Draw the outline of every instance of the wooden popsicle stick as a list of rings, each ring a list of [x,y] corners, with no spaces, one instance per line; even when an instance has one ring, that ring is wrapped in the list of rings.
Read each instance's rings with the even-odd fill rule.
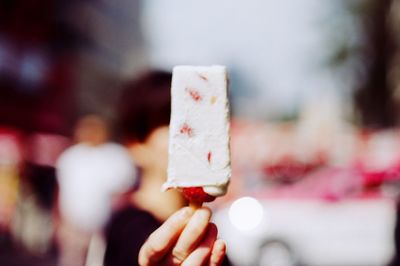
[[[203,203],[195,202],[191,201],[190,203],[189,201],[189,207],[190,207],[196,210],[197,209],[201,208]]]

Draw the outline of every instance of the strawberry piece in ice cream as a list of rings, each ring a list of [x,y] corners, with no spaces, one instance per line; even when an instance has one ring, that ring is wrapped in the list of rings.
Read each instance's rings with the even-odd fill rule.
[[[204,191],[202,187],[189,187],[187,188],[182,188],[182,191],[185,198],[191,202],[199,203],[208,202],[214,201],[216,197],[210,195],[205,192]]]

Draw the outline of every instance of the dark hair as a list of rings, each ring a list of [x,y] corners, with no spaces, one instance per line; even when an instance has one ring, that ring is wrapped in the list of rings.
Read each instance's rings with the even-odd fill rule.
[[[119,103],[117,107],[118,113],[118,122],[120,129],[121,136],[123,141],[133,141],[144,142],[154,129],[169,124],[170,116],[170,90],[172,74],[164,71],[155,70],[145,73],[134,80],[126,83],[123,89]]]

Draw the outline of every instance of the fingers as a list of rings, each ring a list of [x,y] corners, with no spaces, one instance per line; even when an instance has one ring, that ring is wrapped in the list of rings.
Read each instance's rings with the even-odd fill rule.
[[[174,265],[178,265],[182,263],[195,248],[199,243],[202,239],[207,230],[211,216],[211,210],[205,207],[196,210],[194,214],[190,220],[181,234],[175,246],[172,251],[172,262]]]
[[[147,266],[161,260],[170,250],[192,216],[194,212],[193,208],[185,207],[180,210],[174,214],[160,227],[154,232],[150,235],[148,239],[142,247],[139,253],[139,265],[143,266]]]
[[[203,265],[217,266],[221,265],[225,255],[226,250],[225,243],[220,240],[216,240],[217,236],[217,228],[215,224],[209,222],[211,217],[211,211],[205,207],[200,208],[196,210],[187,207],[182,209],[173,215],[158,229],[151,235],[142,247],[139,253],[139,263],[141,266],[160,265],[180,265],[184,266]]]
[[[217,237],[217,228],[215,224],[211,223],[210,223],[207,228],[207,232],[203,239],[199,245],[185,260],[181,265],[182,266],[203,265],[204,265],[210,256],[213,245]]]
[[[226,245],[224,241],[219,239],[220,240],[215,241],[214,245],[212,249],[210,260],[210,266],[220,266],[222,263],[224,259],[226,252]]]

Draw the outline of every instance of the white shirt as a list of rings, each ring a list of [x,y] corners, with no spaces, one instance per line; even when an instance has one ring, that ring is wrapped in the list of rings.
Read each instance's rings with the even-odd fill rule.
[[[106,143],[98,146],[90,146],[86,144],[77,144],[67,149],[59,158],[57,162],[57,176],[59,184],[60,194],[60,210],[64,219],[84,230],[91,231],[96,231],[101,229],[107,221],[111,213],[111,197],[116,194],[121,193],[129,189],[136,179],[136,171],[129,154],[123,146],[111,143]]]

